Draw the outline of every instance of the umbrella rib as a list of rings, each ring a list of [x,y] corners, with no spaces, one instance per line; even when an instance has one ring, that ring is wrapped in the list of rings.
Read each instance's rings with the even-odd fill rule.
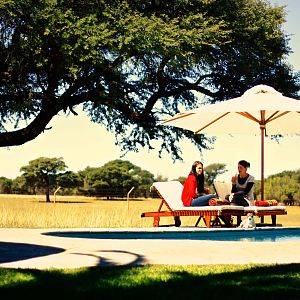
[[[236,112],[239,114],[242,116],[243,116],[249,119],[258,123],[259,123],[259,120],[249,113],[247,112]]]
[[[290,112],[288,111],[283,112],[278,115],[277,115],[279,111],[277,111],[271,115],[266,121],[266,123],[270,122],[285,115],[286,114]]]
[[[194,114],[195,113],[183,113],[182,115],[173,117],[173,118],[167,120],[162,122],[161,124],[165,124],[169,122],[183,118]]]
[[[199,129],[194,132],[196,134],[203,130],[204,129],[208,127],[212,124],[214,123],[225,116],[231,112],[227,112],[225,113],[212,121],[211,122],[207,124],[203,127]]]

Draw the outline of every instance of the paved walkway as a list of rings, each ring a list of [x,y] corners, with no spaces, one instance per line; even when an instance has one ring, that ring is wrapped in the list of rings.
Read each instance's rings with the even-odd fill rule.
[[[86,234],[102,231],[99,229],[61,229],[0,229],[0,267],[15,268],[35,268],[39,269],[58,268],[69,268],[142,264],[233,264],[250,263],[300,263],[300,241],[272,242],[224,241],[191,240],[187,239],[182,240],[148,239],[100,239]],[[167,228],[168,232],[184,231],[184,228]],[[161,229],[153,228],[148,231],[156,231]],[[113,232],[123,232],[116,228]],[[69,237],[65,236],[71,232],[74,233]],[[131,231],[135,229],[127,229]]]

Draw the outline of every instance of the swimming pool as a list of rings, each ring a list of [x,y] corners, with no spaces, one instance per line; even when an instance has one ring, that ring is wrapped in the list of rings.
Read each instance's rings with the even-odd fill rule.
[[[288,228],[259,228],[248,230],[235,228],[231,229],[206,229],[184,228],[173,230],[175,229],[162,229],[158,228],[154,230],[152,229],[112,229],[73,231],[67,231],[49,232],[43,234],[67,238],[105,239],[112,239],[127,240],[137,239],[146,240],[151,239],[174,240],[198,240],[221,241],[238,241],[261,242],[285,242],[289,241],[300,242],[300,227],[290,227]]]

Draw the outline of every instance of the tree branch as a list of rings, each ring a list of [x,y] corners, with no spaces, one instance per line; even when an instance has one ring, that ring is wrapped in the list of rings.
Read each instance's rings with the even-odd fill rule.
[[[8,132],[4,132],[0,134],[0,142],[1,146],[12,146],[21,145],[35,138],[44,131],[47,125],[51,120],[51,119],[60,111],[53,106],[49,108],[49,105],[44,105],[40,112],[28,126],[24,128],[14,131]]]

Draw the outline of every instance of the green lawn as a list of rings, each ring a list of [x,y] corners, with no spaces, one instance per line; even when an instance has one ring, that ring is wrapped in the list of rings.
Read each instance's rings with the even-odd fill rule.
[[[220,265],[186,266],[166,266],[108,267],[86,268],[75,270],[50,270],[46,271],[32,270],[18,270],[0,269],[0,291],[1,299],[107,299],[217,299],[279,299],[283,300],[292,299],[300,299],[300,264],[278,265],[252,265]]]

